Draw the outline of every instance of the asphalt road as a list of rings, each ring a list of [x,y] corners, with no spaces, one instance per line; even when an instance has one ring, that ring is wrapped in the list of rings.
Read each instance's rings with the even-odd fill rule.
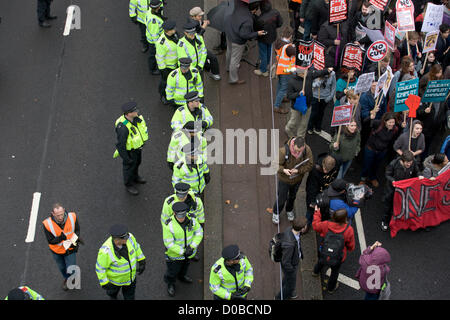
[[[140,53],[139,30],[128,18],[128,1],[97,0],[93,1],[53,1],[51,14],[59,16],[48,30],[37,25],[36,1],[0,1],[1,22],[0,27],[0,112],[1,116],[0,173],[0,250],[2,254],[0,294],[5,296],[10,289],[19,285],[28,285],[48,299],[107,299],[106,295],[100,287],[95,272],[97,251],[108,236],[108,228],[115,223],[125,223],[138,240],[147,259],[147,269],[138,279],[136,299],[168,299],[163,279],[165,267],[161,225],[159,219],[163,201],[171,192],[171,174],[164,161],[171,132],[169,124],[173,110],[160,103],[157,87],[160,78],[148,74],[147,54]],[[68,210],[77,212],[85,245],[77,253],[77,263],[81,271],[81,290],[65,292],[61,290],[62,278],[50,254],[41,223],[48,215],[54,202],[61,202]],[[141,194],[135,198],[124,190],[120,160],[111,158],[115,148],[114,122],[121,114],[120,105],[130,100],[136,101],[147,122],[150,138],[143,152],[143,161],[140,174],[149,181],[140,188]],[[200,262],[192,264],[189,273],[194,280],[192,285],[177,284],[177,299],[203,299],[203,266]],[[200,0],[168,1],[164,14],[176,21],[180,31],[190,8],[201,4]],[[81,30],[72,30],[69,36],[63,37],[67,6],[77,4],[81,9]],[[37,220],[35,241],[25,244],[34,192],[42,193]]]

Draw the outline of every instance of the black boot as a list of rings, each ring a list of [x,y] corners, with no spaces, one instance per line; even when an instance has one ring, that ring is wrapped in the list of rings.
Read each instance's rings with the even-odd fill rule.
[[[175,288],[174,284],[168,284],[168,288],[167,291],[170,297],[174,297],[175,295]]]

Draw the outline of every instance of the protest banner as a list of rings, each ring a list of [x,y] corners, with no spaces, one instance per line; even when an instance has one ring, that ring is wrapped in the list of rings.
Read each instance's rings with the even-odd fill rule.
[[[410,94],[417,95],[418,95],[419,85],[419,80],[418,78],[407,81],[399,82],[396,85],[395,99],[394,112],[399,112],[404,111],[409,109],[405,103],[406,100]]]
[[[421,32],[429,32],[439,30],[439,26],[442,24],[444,13],[444,5],[437,5],[433,4],[429,2],[428,1],[426,11],[421,30]]]
[[[393,215],[389,224],[391,237],[395,237],[400,230],[405,230],[409,229],[413,231],[422,228],[438,225],[443,222],[450,219],[450,170],[446,170],[435,178],[435,180],[414,178],[394,182],[395,191],[393,203]]]
[[[347,20],[348,18],[348,0],[330,0],[329,5],[329,24],[338,24],[343,22]]]
[[[396,17],[398,26],[398,30],[403,32],[408,31],[414,31],[415,29],[414,14],[414,8],[413,4],[411,0],[397,0],[396,5]]]
[[[303,69],[307,69],[311,66],[314,52],[313,53],[313,48],[314,42],[312,41],[308,41],[300,40],[298,41],[297,50],[297,59],[296,64],[299,68]]]
[[[374,62],[378,62],[382,60],[387,54],[388,48],[387,42],[383,40],[379,40],[372,43],[369,47],[367,51],[367,56],[370,61]]]
[[[314,50],[313,57],[313,65],[316,70],[320,70],[324,69],[325,65],[325,46],[318,42],[319,41],[314,41],[313,52]]]
[[[355,69],[359,71],[361,71],[363,67],[364,57],[365,50],[361,47],[355,44],[349,43],[345,46],[342,56],[341,66],[350,69]]]
[[[362,93],[367,91],[370,90],[372,84],[375,79],[375,73],[373,72],[369,72],[371,73],[366,73],[361,75],[358,79],[354,92],[358,94],[358,93]]]
[[[384,11],[388,4],[389,4],[390,0],[369,0],[369,3],[373,5],[373,6],[381,11]]]
[[[427,85],[426,89],[423,95],[422,100],[423,103],[440,102],[445,101],[450,89],[450,80],[446,79],[447,80],[437,80],[429,81]]]
[[[386,43],[387,41],[388,47],[392,50],[394,50],[395,40],[396,30],[394,26],[392,26],[386,19],[385,26],[384,36]]]
[[[350,123],[352,118],[353,105],[342,105],[340,106],[335,106],[333,110],[331,125],[331,127],[346,125]]]
[[[439,30],[435,31],[432,31],[427,33],[425,39],[423,47],[422,53],[427,53],[434,50],[436,46],[439,34]],[[428,57],[428,55],[425,56]],[[425,61],[427,61],[426,58]]]

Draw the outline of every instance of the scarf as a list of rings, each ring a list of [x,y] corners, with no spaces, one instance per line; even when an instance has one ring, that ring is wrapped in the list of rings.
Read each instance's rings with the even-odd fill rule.
[[[303,153],[299,152],[296,152],[294,148],[294,146],[295,138],[290,141],[290,145],[289,146],[290,152],[295,159],[298,159],[301,155]]]

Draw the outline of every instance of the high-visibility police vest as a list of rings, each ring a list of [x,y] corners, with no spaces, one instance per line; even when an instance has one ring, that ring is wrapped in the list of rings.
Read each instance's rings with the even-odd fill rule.
[[[191,67],[198,67],[203,69],[206,61],[207,55],[207,51],[206,46],[203,39],[200,35],[196,34],[194,40],[194,45],[191,44],[190,40],[186,38],[186,36],[182,37],[179,41],[177,47],[178,59],[188,57],[192,59]]]
[[[200,74],[196,68],[189,68],[192,75],[191,79],[188,82],[182,73],[181,68],[177,68],[170,73],[167,79],[166,92],[166,96],[167,100],[173,100],[176,104],[181,106],[186,103],[184,96],[189,92],[194,91],[198,91],[199,97],[203,97],[203,83]]]
[[[188,225],[183,229],[174,215],[172,217],[164,222],[162,226],[163,232],[163,241],[166,248],[165,255],[171,260],[185,260],[184,254],[187,247],[189,246],[194,249],[192,254],[188,257],[189,259],[194,257],[197,251],[197,247],[198,247],[203,238],[203,230],[198,221],[194,218],[186,217],[189,221]]]
[[[132,150],[141,148],[145,143],[148,139],[148,130],[144,119],[142,115],[138,116],[141,120],[141,122],[137,122],[136,126],[126,119],[125,115],[122,115],[116,120],[115,125],[116,127],[121,123],[127,127],[129,133],[127,139],[126,146],[126,150]]]
[[[163,21],[161,17],[157,15],[153,14],[151,10],[147,10],[149,11],[146,14],[145,22],[146,28],[146,35],[147,41],[151,44],[155,44],[160,36],[161,36],[163,32],[163,28],[162,27]]]
[[[73,212],[68,212],[67,217],[63,230],[60,227],[51,217],[49,217],[43,221],[44,226],[46,230],[52,233],[54,237],[59,237],[63,231],[65,235],[67,239],[71,239],[74,235],[75,230],[76,214]],[[75,249],[70,247],[66,250],[63,245],[63,241],[59,242],[61,243],[55,244],[49,244],[50,250],[57,254],[62,255]]]
[[[286,69],[289,69],[295,66],[295,60],[296,58],[294,54],[291,58],[286,55],[286,50],[289,46],[293,46],[290,44],[285,44],[280,50],[277,67],[276,74],[278,75],[282,75],[291,74],[291,72],[287,72]]]
[[[167,69],[175,69],[178,67],[177,44],[173,41],[167,38],[166,34],[164,32],[157,41],[155,45],[156,47],[156,55],[155,55],[159,70]]]
[[[174,188],[177,183],[181,182],[189,184],[192,191],[198,194],[202,193],[206,185],[205,178],[204,179],[205,174],[209,173],[209,168],[206,163],[202,163],[198,164],[188,165],[185,163],[185,159],[181,159],[174,165],[172,179],[172,184]],[[201,163],[201,159],[199,156],[197,161]]]
[[[203,203],[201,199],[193,191],[189,191],[186,197],[191,197],[193,203],[187,215],[191,218],[195,218],[198,222],[202,224],[205,222],[204,209]],[[174,215],[172,207],[174,203],[181,202],[175,193],[164,200],[163,208],[161,214],[161,223],[163,224]]]
[[[130,0],[129,5],[129,16],[132,17],[136,17],[137,15],[137,21],[138,21],[143,24],[145,24],[145,17],[149,9],[148,2],[148,0]]]
[[[171,162],[174,163],[183,158],[184,158],[185,154],[182,149],[186,144],[190,144],[192,143],[190,135],[183,130],[178,130],[173,132],[169,145],[167,153],[167,162]],[[197,132],[196,136],[200,144],[199,146],[194,146],[198,148],[199,152],[198,156],[202,158],[202,162],[206,163],[207,159],[207,141],[202,132]]]
[[[130,285],[135,280],[136,276],[137,262],[146,259],[139,244],[134,236],[130,232],[126,244],[128,252],[129,261],[123,257],[117,257],[114,250],[112,237],[109,237],[103,244],[99,250],[96,265],[96,272],[100,285],[103,286],[110,282],[117,286],[123,286]]]
[[[190,121],[206,121],[207,125],[206,129],[212,126],[213,122],[213,118],[209,110],[204,104],[200,103],[199,107],[201,111],[201,116],[194,116],[189,109],[189,107],[185,104],[179,107],[175,112],[171,120],[171,126],[173,130],[178,130],[182,129],[185,124]]]
[[[31,300],[45,300],[41,295],[27,286],[19,286],[21,287],[17,287],[30,297]],[[8,300],[8,296],[4,299],[7,300]]]
[[[221,298],[221,299],[230,300],[231,294],[243,288],[244,286],[251,287],[253,280],[253,269],[249,261],[246,256],[241,255],[239,262],[240,266],[240,270],[236,272],[235,276],[233,275],[226,269],[223,257],[218,260],[211,268],[210,274],[209,287],[213,294]],[[246,296],[247,294],[243,295]]]

